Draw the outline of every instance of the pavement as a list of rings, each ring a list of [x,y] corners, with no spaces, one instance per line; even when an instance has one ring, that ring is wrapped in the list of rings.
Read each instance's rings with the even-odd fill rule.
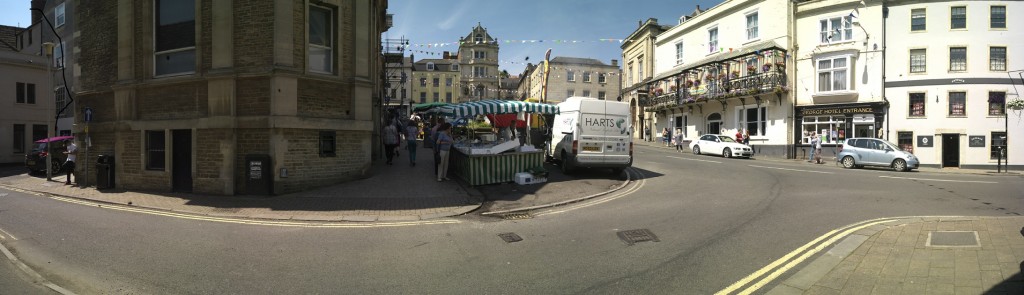
[[[368,178],[302,192],[269,197],[239,196],[218,196],[183,193],[126,191],[121,189],[98,190],[94,187],[80,187],[63,185],[64,175],[55,176],[53,181],[46,181],[44,176],[28,175],[20,165],[8,165],[0,168],[0,187],[4,187],[73,198],[153,209],[218,217],[281,220],[297,220],[327,222],[378,222],[415,221],[463,215],[485,207],[482,211],[509,210],[550,206],[620,188],[625,184],[626,175],[587,171],[571,176],[562,175],[554,165],[546,164],[551,174],[547,183],[521,186],[511,183],[471,187],[453,176],[451,181],[437,182],[434,177],[431,150],[420,146],[417,165],[409,166],[408,152],[403,149],[392,165],[386,165],[384,160],[375,161]]]

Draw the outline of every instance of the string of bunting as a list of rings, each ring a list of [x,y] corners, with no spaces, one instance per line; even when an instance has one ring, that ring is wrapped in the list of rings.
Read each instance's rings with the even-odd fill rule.
[[[464,41],[446,42],[424,43],[409,44],[410,47],[424,47],[431,48],[436,47],[455,46],[468,44],[472,45],[479,44],[516,44],[539,43],[571,44],[594,43],[622,43],[632,41],[628,40],[611,38],[601,38],[603,39],[591,40],[579,40],[557,39],[527,39],[515,40],[511,39],[505,40],[479,41]]]

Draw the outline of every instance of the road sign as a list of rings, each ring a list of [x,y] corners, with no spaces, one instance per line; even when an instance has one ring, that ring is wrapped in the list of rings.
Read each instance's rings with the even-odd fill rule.
[[[88,123],[92,121],[93,114],[93,110],[89,107],[85,107],[83,111],[84,113],[84,122]]]

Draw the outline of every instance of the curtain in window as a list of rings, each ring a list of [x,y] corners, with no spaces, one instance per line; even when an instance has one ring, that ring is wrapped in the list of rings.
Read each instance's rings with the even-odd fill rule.
[[[843,58],[833,60],[833,68],[836,68],[833,72],[833,90],[847,90],[847,71],[846,67],[847,59]]]

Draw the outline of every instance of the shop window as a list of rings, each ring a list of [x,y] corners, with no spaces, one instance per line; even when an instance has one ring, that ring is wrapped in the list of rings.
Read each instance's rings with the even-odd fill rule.
[[[911,31],[926,31],[926,9],[922,8],[917,9],[912,9],[911,14]]]
[[[319,153],[320,157],[336,157],[336,132],[332,131],[319,131]]]
[[[1005,132],[992,132],[990,142],[990,159],[996,160],[1000,158],[1002,151],[1006,149],[1007,137],[1006,139],[1007,133]]]
[[[804,117],[802,124],[802,138],[803,144],[810,144],[813,134],[824,140],[821,143],[836,143],[846,138],[846,125],[845,116],[816,116],[814,117]]]
[[[1006,92],[989,92],[988,105],[989,103],[988,114],[991,116],[1000,116],[1005,115],[1005,100]]]
[[[990,47],[990,71],[1006,71],[1006,47]]]
[[[309,10],[308,37],[309,41],[308,48],[308,65],[310,71],[329,74],[333,73],[334,41],[334,10],[320,6],[310,5]]]
[[[992,6],[990,9],[990,28],[997,29],[1006,29],[1006,6]]]
[[[926,110],[925,93],[910,93],[909,106],[910,111],[909,116],[912,117],[924,117],[926,114],[925,110]]]
[[[951,29],[966,29],[966,6],[956,6],[951,8]]]
[[[145,131],[146,163],[146,170],[165,171],[165,131],[160,130]]]
[[[26,142],[25,138],[26,136],[26,125],[22,124],[14,124],[13,127],[12,149],[13,153],[18,154],[23,154],[27,151],[25,150]]]
[[[911,49],[910,52],[910,73],[922,73],[926,72],[926,49]]]
[[[909,153],[913,154],[913,132],[898,132],[898,147],[903,150]]]
[[[949,71],[966,71],[967,65],[967,56],[966,47],[951,47],[949,52]]]
[[[737,108],[736,112],[737,114],[737,126],[738,126],[747,130],[751,136],[764,136],[766,133],[766,106],[748,106],[745,108]]]
[[[966,92],[949,92],[949,116],[966,116]]]
[[[195,11],[195,1],[183,1],[155,0],[155,18],[156,28],[155,35],[155,76],[194,73],[196,64]]]

